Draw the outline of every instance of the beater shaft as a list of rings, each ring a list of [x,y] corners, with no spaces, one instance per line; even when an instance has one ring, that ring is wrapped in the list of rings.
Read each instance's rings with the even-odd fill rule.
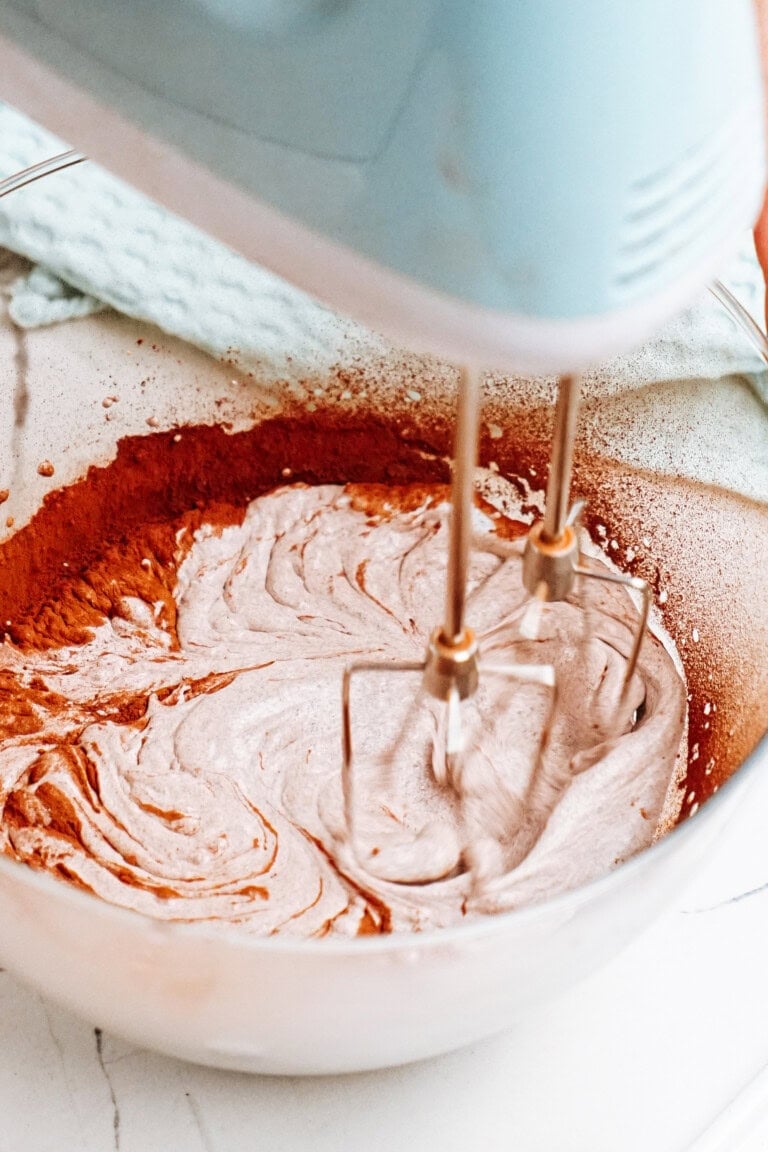
[[[571,591],[575,578],[575,566],[578,560],[578,540],[569,508],[573,453],[580,392],[580,382],[577,376],[563,376],[559,381],[552,443],[551,460],[543,520],[531,526],[527,539],[523,562],[523,581],[528,592],[539,602],[564,600]]]
[[[576,525],[582,509],[581,502],[569,508],[572,465],[580,391],[579,379],[575,376],[563,376],[559,382],[554,424],[550,470],[543,519],[532,526],[528,534],[523,561],[523,581],[532,599],[519,627],[523,636],[534,640],[538,634],[542,604],[548,601],[563,601],[570,595],[577,577],[623,586],[640,594],[641,606],[626,665],[619,708],[621,718],[638,661],[650,613],[651,593],[648,584],[642,579],[617,573],[594,571],[581,565]],[[504,627],[503,623],[482,636],[483,642]]]
[[[548,482],[542,532],[542,539],[549,544],[559,541],[565,528],[569,510],[573,452],[580,395],[579,377],[569,375],[560,378],[556,405],[550,470]]]
[[[460,380],[451,495],[451,513],[446,588],[445,622],[442,631],[442,641],[452,644],[463,638],[467,580],[472,528],[471,522],[480,410],[480,376],[476,370],[464,368],[461,373]]]

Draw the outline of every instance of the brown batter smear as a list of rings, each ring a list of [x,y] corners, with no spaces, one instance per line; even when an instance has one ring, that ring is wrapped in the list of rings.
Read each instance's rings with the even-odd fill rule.
[[[373,517],[386,519],[398,513],[411,512],[424,507],[434,507],[450,499],[450,486],[446,484],[432,485],[413,483],[393,490],[392,486],[378,483],[361,485],[357,483],[350,483],[347,488],[352,507],[356,510]]]
[[[173,594],[178,563],[191,543],[195,531],[204,522],[221,527],[242,521],[244,509],[222,504],[214,504],[204,511],[196,509],[168,522],[144,524],[138,533],[121,537],[116,543],[110,544],[85,568],[70,574],[76,562],[63,562],[61,579],[55,583],[51,598],[42,599],[33,608],[34,615],[23,614],[5,624],[9,637],[20,646],[38,650],[86,643],[92,636],[92,629],[107,619],[124,615],[123,599],[129,597],[162,605],[155,621],[169,634],[172,648],[179,648],[176,633],[176,608]]]
[[[427,444],[402,441],[396,425],[371,420],[365,425],[317,415],[312,420],[286,417],[269,420],[245,432],[230,434],[218,426],[184,427],[182,439],[174,443],[175,430],[121,440],[115,460],[104,467],[92,466],[81,481],[48,494],[31,522],[0,545],[0,624],[13,642],[22,646],[46,647],[85,643],[96,622],[120,610],[111,578],[121,570],[119,596],[136,595],[165,603],[164,624],[172,635],[175,618],[170,592],[175,574],[173,558],[183,546],[175,537],[185,527],[188,540],[202,520],[223,526],[239,521],[251,499],[285,482],[283,470],[290,467],[292,483],[339,483],[346,479],[384,484],[405,484],[447,480],[447,465],[420,452]],[[155,555],[160,563],[143,570],[140,560]],[[87,570],[93,583],[86,589],[79,578]]]

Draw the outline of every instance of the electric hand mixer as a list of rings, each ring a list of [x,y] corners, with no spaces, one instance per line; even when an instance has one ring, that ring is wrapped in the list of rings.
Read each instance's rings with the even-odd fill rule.
[[[445,618],[434,630],[423,661],[395,666],[367,663],[348,668],[343,685],[343,773],[348,831],[355,844],[354,767],[350,688],[355,673],[419,672],[423,692],[440,706],[440,721],[430,761],[437,781],[459,788],[465,740],[460,710],[486,674],[538,683],[555,698],[557,687],[551,666],[486,663],[464,615],[480,393],[479,368],[561,374],[545,515],[528,535],[522,573],[532,606],[521,627],[535,630],[536,606],[568,597],[577,579],[596,578],[626,584],[641,597],[616,725],[630,723],[627,700],[650,608],[650,590],[641,580],[582,567],[569,493],[580,367],[639,342],[683,306],[710,277],[758,212],[764,172],[761,89],[751,0],[587,0],[575,6],[552,0],[484,0],[468,6],[448,0],[253,0],[170,0],[123,5],[119,0],[4,0],[0,5],[0,94],[157,199],[321,299],[408,345],[465,363],[459,400]]]

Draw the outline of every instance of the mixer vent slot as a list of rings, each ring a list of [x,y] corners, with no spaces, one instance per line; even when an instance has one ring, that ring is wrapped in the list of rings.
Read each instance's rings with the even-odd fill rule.
[[[755,114],[750,108],[674,163],[635,181],[630,187],[621,229],[621,238],[614,271],[614,289],[619,295],[631,297],[658,281],[667,281],[675,274],[679,265],[692,262],[710,246],[712,231],[720,235],[728,219],[745,213],[745,201],[751,202],[760,160],[754,137]]]

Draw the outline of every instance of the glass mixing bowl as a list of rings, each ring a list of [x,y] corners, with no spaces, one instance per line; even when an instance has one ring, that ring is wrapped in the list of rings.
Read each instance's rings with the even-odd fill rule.
[[[768,769],[768,597],[764,596],[768,537],[768,415],[747,381],[738,374],[703,371],[717,347],[742,349],[741,338],[721,317],[703,326],[711,342],[691,369],[660,370],[692,336],[683,326],[631,359],[588,378],[576,456],[575,493],[588,499],[587,523],[617,562],[650,580],[667,627],[678,644],[689,680],[692,748],[681,823],[652,847],[590,884],[529,907],[442,931],[353,939],[247,938],[233,929],[158,920],[120,909],[0,855],[0,962],[52,999],[137,1044],[210,1065],[269,1073],[324,1073],[368,1069],[429,1057],[499,1031],[609,958],[655,917],[696,869],[761,766]],[[13,543],[51,493],[78,480],[92,464],[108,471],[126,437],[180,437],[177,480],[189,500],[210,488],[204,460],[193,451],[196,426],[218,424],[233,438],[258,422],[273,422],[281,469],[312,479],[280,420],[303,421],[326,446],[333,436],[335,480],[367,479],[370,469],[355,430],[377,428],[380,440],[441,456],[450,450],[454,373],[436,364],[374,345],[315,371],[309,362],[288,381],[218,362],[157,330],[107,311],[101,315],[23,333],[0,317],[0,359],[7,497],[0,565],[14,567]],[[480,453],[483,461],[541,488],[547,464],[554,383],[495,377],[488,382]],[[76,554],[82,526],[40,542],[40,563],[62,562]],[[6,286],[24,266],[5,255],[0,274]],[[34,564],[7,577],[17,583],[35,579]],[[96,511],[90,534],[106,530]]]

